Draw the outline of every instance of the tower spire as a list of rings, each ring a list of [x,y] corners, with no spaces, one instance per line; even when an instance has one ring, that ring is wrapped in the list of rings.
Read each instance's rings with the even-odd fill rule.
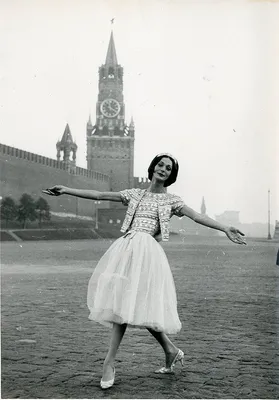
[[[65,128],[64,133],[62,137],[61,144],[75,143],[73,141],[73,140],[71,132],[69,126],[69,124],[67,123]]]
[[[92,127],[91,114],[89,114],[89,118],[87,124],[87,126]]]
[[[116,65],[118,64],[117,61],[116,51],[114,42],[113,31],[111,31],[111,34],[108,48],[106,58],[105,64],[108,65]]]
[[[133,116],[131,117],[130,126],[129,124],[130,128],[135,128],[134,119],[133,121]]]

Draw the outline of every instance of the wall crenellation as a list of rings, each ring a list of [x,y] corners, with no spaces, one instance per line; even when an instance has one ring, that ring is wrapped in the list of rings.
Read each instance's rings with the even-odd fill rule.
[[[63,161],[59,161],[43,156],[20,149],[6,145],[0,143],[0,153],[4,155],[8,155],[14,157],[26,160],[35,163],[41,164],[45,166],[62,170],[66,170],[67,169],[66,165]],[[86,177],[95,179],[99,181],[103,181],[107,182],[110,180],[109,176],[102,173],[90,170],[85,169],[80,167],[76,167],[75,175],[85,176]]]

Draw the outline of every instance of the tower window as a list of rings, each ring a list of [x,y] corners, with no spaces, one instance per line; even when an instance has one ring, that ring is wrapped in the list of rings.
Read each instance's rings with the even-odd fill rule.
[[[114,79],[114,68],[113,67],[109,67],[108,72],[108,78],[112,79],[113,77]]]

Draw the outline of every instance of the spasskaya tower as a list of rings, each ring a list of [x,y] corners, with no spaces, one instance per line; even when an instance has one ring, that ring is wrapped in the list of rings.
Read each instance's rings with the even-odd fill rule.
[[[99,69],[99,92],[96,107],[96,120],[95,125],[92,125],[90,117],[87,123],[87,169],[103,172],[111,177],[111,190],[116,191],[133,187],[134,183],[134,123],[132,118],[128,126],[125,121],[125,107],[123,93],[123,67],[117,61],[113,32],[111,32],[110,39],[105,62]]]

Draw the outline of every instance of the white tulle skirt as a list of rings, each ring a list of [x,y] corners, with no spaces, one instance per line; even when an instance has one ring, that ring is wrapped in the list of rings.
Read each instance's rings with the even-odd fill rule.
[[[88,285],[87,304],[90,311],[89,318],[111,328],[113,323],[124,324],[134,327],[148,327],[158,331],[173,334],[178,332],[182,328],[177,311],[177,298],[173,278],[167,258],[161,245],[148,233],[132,231],[115,241],[101,258],[94,271]]]

